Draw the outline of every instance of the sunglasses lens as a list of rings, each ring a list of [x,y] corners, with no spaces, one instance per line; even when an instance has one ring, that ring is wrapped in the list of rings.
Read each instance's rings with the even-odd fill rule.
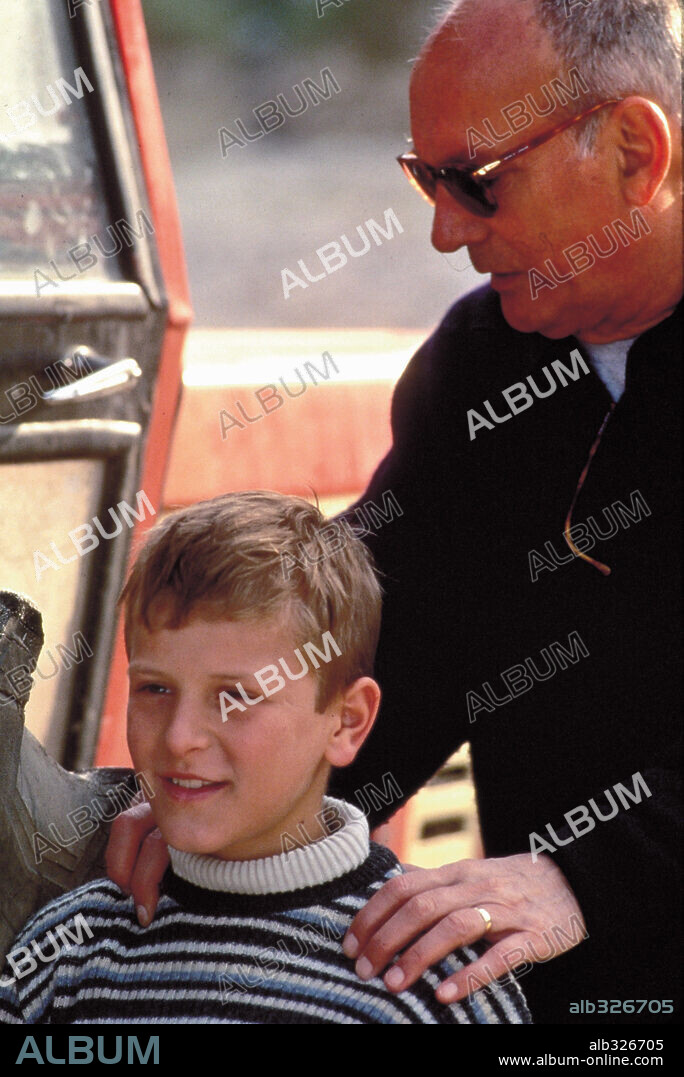
[[[435,205],[437,184],[441,183],[453,198],[468,211],[479,216],[490,217],[496,212],[497,205],[489,200],[486,189],[475,181],[465,172],[455,169],[446,170],[448,175],[441,176],[419,159],[412,157],[400,157],[399,161],[407,177],[416,190],[428,201],[431,206]]]
[[[433,173],[420,160],[409,158],[400,158],[400,163],[409,181],[419,193],[433,207],[435,203],[436,183]]]
[[[443,181],[444,185],[454,199],[467,210],[479,216],[490,217],[496,212],[497,207],[495,203],[489,201],[486,189],[474,181],[469,175],[452,170],[448,178]]]

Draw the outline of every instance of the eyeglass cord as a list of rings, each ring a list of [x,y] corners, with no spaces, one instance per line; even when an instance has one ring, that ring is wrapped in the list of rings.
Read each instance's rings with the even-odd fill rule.
[[[564,537],[567,544],[574,555],[591,564],[606,577],[612,573],[610,567],[578,550],[569,535],[572,515],[580,493],[587,477],[591,464],[599,445],[609,420],[616,406],[614,401],[605,416],[589,452],[588,458],[579,479],[577,486],[565,523]]]

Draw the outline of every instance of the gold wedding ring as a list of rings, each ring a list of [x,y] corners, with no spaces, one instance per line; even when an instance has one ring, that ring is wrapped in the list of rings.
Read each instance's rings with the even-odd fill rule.
[[[481,907],[475,907],[475,911],[479,913],[483,920],[485,925],[485,935],[491,930],[492,924],[492,920],[490,915],[488,911]]]

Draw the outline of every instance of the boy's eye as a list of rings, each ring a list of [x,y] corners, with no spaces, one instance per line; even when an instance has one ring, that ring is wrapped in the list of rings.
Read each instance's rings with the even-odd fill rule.
[[[170,691],[167,687],[163,685],[155,683],[141,684],[137,689],[138,692],[154,695],[160,695]]]
[[[257,691],[248,689],[243,686],[241,691],[239,685],[234,685],[221,689],[236,701],[244,704],[245,699],[252,701],[256,701],[262,698]]]

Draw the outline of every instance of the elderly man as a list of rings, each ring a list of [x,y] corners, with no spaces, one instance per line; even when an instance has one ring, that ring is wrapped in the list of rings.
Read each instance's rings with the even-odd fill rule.
[[[513,966],[537,965],[524,982],[535,1021],[657,1020],[677,1006],[678,959],[679,668],[676,656],[679,618],[679,393],[682,275],[681,251],[680,14],[675,0],[599,0],[573,5],[557,0],[465,0],[451,9],[418,57],[410,87],[414,150],[402,158],[403,168],[434,208],[433,245],[443,253],[466,245],[475,269],[492,274],[491,284],[459,301],[410,364],[394,393],[392,450],[378,469],[363,499],[391,489],[405,514],[367,540],[387,579],[378,675],[385,693],[381,720],[354,772],[337,775],[342,794],[390,771],[406,794],[413,793],[459,743],[470,740],[486,858],[410,873],[386,886],[358,916],[345,945],[361,976],[371,976],[404,950],[386,978],[399,991],[441,953],[487,934],[494,946],[484,958],[439,991],[444,1001]]]
[[[377,672],[385,694],[380,720],[354,767],[337,774],[334,792],[347,795],[390,772],[408,798],[463,741],[470,740],[486,858],[406,873],[385,886],[356,917],[344,946],[362,979],[383,971],[390,989],[400,992],[442,955],[486,935],[493,945],[485,956],[439,988],[445,1002],[518,968],[536,1022],[662,1021],[678,1007],[679,671],[675,634],[679,619],[679,380],[682,278],[681,252],[680,15],[676,0],[465,0],[450,8],[419,56],[410,86],[414,150],[401,158],[402,168],[434,208],[433,245],[445,253],[466,245],[475,268],[492,274],[491,284],[458,302],[413,360],[396,388],[392,411],[393,445],[362,499],[393,491],[404,515],[368,538],[384,578],[386,596]],[[108,855],[110,874],[152,913],[167,855],[143,805],[116,820]]]

